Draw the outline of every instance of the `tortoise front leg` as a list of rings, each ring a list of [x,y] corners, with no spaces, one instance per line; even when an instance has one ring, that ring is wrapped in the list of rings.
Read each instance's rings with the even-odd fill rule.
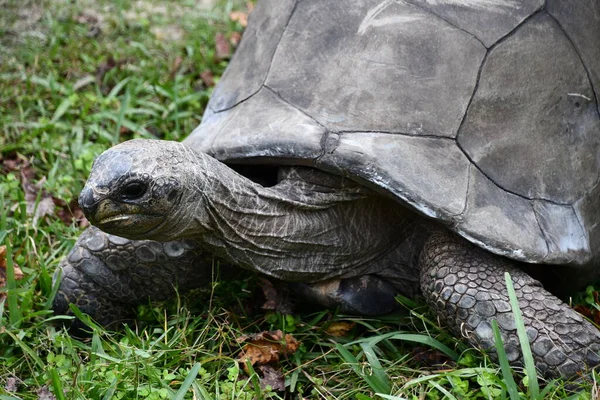
[[[503,274],[508,271],[512,278],[535,361],[539,372],[548,377],[570,376],[600,363],[600,333],[597,328],[552,294],[544,289],[540,283],[515,266],[508,260],[491,254],[448,232],[436,230],[426,242],[420,258],[421,272],[421,287],[427,301],[439,317],[452,331],[465,337],[473,345],[493,352],[495,348],[491,320],[497,320],[509,361],[515,366],[522,366],[522,358],[514,321]]]
[[[210,282],[212,277],[212,256],[202,252],[194,241],[184,240],[162,243],[149,240],[130,240],[105,233],[94,227],[90,227],[82,234],[69,254],[61,263],[56,275],[60,277],[59,289],[53,303],[53,308],[56,314],[70,314],[69,304],[73,303],[104,327],[132,318],[134,307],[144,302],[165,300],[174,296],[177,290],[182,293]],[[70,328],[73,333],[82,334],[85,327],[76,319]]]

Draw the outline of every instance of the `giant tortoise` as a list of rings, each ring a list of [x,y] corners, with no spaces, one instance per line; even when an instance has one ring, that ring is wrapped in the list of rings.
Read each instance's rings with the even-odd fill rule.
[[[283,281],[304,298],[349,312],[377,315],[394,309],[394,295],[423,295],[439,318],[455,334],[484,349],[493,349],[492,320],[498,322],[510,361],[518,366],[521,355],[504,279],[507,270],[512,275],[538,370],[546,376],[569,376],[600,363],[600,331],[543,287],[571,290],[597,278],[600,255],[600,108],[600,3],[596,0],[563,1],[559,0],[263,0],[257,5],[239,48],[211,98],[200,126],[182,143],[147,140],[126,141],[98,157],[79,202],[94,227],[85,232],[61,266],[62,276],[54,310],[65,313],[71,301],[105,325],[124,317],[132,304],[172,296],[177,284],[182,291],[208,282],[212,254],[231,264]]]

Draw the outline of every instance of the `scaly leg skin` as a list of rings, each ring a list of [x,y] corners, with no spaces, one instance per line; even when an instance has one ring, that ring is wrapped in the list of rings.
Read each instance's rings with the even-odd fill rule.
[[[182,240],[162,243],[149,240],[134,241],[105,233],[94,227],[90,227],[82,234],[69,254],[61,263],[56,276],[60,276],[59,288],[52,307],[56,314],[70,315],[69,303],[73,303],[100,324],[108,327],[131,318],[135,306],[150,301],[159,301],[174,297],[176,290],[182,293],[211,282],[212,276],[212,256],[202,252],[195,242],[190,240]],[[79,320],[74,320],[70,329],[74,335],[84,335],[85,327]]]
[[[572,376],[600,363],[600,333],[597,328],[549,292],[543,289],[540,283],[515,266],[509,260],[490,254],[449,232],[435,231],[427,241],[421,254],[421,287],[427,301],[442,321],[454,332],[467,338],[472,345],[488,350],[494,355],[494,341],[491,321],[495,319],[498,323],[508,358],[512,366],[522,366],[522,358],[515,325],[505,283],[504,272],[508,271],[512,278],[536,365],[540,374],[547,377]]]

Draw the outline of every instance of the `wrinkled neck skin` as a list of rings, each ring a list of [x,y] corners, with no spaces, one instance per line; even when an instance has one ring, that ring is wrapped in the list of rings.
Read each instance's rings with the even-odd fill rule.
[[[197,155],[192,162],[187,164],[190,169],[186,176],[189,181],[181,183],[185,189],[180,206],[176,207],[160,229],[160,234],[169,233],[160,240],[188,237],[196,239],[206,250],[232,263],[282,280],[307,282],[377,273],[404,281],[411,288],[416,287],[417,274],[415,266],[402,268],[402,276],[398,276],[398,265],[413,264],[414,254],[405,250],[412,247],[416,253],[420,245],[413,236],[415,216],[394,201],[377,194],[353,181],[307,168],[289,168],[277,186],[266,188],[244,177],[220,162],[202,153],[189,150]],[[396,271],[389,274],[384,271]]]

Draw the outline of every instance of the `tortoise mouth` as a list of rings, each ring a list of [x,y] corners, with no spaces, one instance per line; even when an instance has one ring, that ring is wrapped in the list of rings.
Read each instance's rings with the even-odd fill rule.
[[[93,222],[93,224],[102,230],[108,233],[129,238],[138,238],[150,232],[160,225],[163,220],[162,215],[143,214],[135,213],[118,213],[120,214],[107,215]]]
[[[119,222],[126,221],[136,214],[115,214],[117,215],[109,216],[105,217],[97,221],[97,225],[102,225]]]

